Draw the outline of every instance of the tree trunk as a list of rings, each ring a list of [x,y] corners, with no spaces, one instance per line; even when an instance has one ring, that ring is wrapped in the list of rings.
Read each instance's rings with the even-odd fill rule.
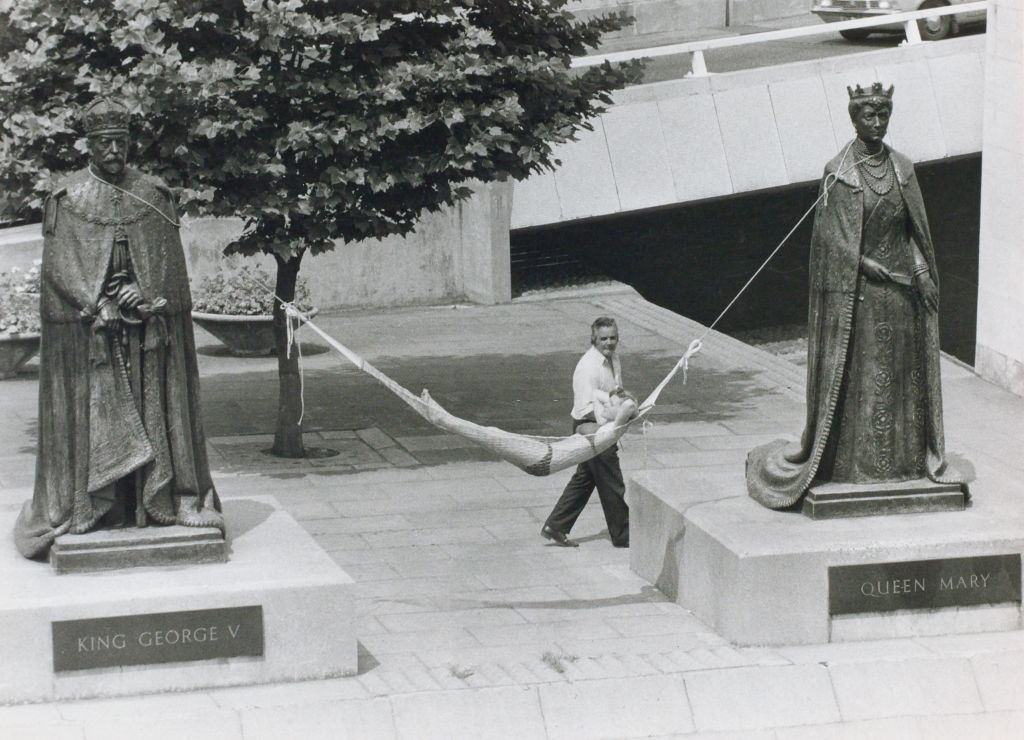
[[[305,456],[300,418],[301,410],[301,382],[297,348],[292,346],[289,358],[287,331],[287,320],[283,306],[275,300],[273,312],[273,324],[278,364],[279,382],[278,416],[272,453],[279,457],[300,458]],[[293,257],[286,260],[276,255],[277,266],[275,292],[282,300],[290,302],[294,300],[296,284],[302,256],[301,251]]]

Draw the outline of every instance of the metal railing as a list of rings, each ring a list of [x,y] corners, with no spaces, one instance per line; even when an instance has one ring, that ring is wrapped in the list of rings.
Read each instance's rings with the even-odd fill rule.
[[[690,76],[705,76],[709,74],[704,57],[704,52],[709,50],[791,39],[809,36],[830,34],[845,30],[865,29],[902,24],[905,30],[907,44],[916,44],[922,41],[917,24],[918,20],[935,18],[947,15],[958,15],[987,9],[988,4],[986,0],[962,4],[898,13],[883,14],[851,20],[825,23],[766,32],[687,42],[682,43],[573,58],[571,67],[576,68],[640,59],[689,53],[692,57]]]

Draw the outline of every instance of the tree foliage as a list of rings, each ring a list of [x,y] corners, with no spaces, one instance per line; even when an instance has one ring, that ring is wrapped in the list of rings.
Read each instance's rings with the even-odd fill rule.
[[[182,209],[190,215],[241,216],[248,226],[232,251],[273,253],[283,260],[332,248],[336,239],[355,240],[410,232],[422,215],[468,196],[471,180],[520,179],[553,165],[552,147],[569,139],[609,102],[609,92],[639,75],[638,65],[591,67],[585,72],[569,70],[567,62],[626,21],[617,15],[580,22],[565,10],[563,0],[84,0],[17,0],[0,18],[0,188],[8,200],[0,221],[36,218],[52,177],[83,165],[84,143],[77,129],[76,111],[99,94],[116,94],[126,101],[133,113],[133,162],[177,188]]]
[[[76,111],[102,93],[119,96],[133,111],[133,163],[176,187],[181,208],[190,215],[243,217],[245,232],[227,251],[274,254],[278,268],[273,292],[283,301],[294,300],[302,255],[332,249],[336,243],[410,232],[421,216],[469,196],[471,182],[524,177],[554,165],[552,147],[568,140],[609,102],[609,92],[640,76],[639,64],[571,71],[568,62],[627,20],[617,15],[580,22],[565,10],[566,0],[78,0],[0,0],[0,222],[35,219],[54,178],[83,164],[86,145],[77,128]],[[303,456],[298,359],[288,351],[284,307],[274,304],[280,390],[274,453],[291,457]]]

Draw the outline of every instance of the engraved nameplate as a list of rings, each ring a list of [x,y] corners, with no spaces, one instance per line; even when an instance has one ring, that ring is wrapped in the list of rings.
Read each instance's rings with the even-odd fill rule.
[[[829,614],[833,615],[904,610],[1021,602],[1021,554],[1004,555],[883,563],[830,567],[828,571],[829,587]]]
[[[83,669],[193,661],[220,658],[263,655],[264,643],[262,606],[247,606],[52,622],[54,672]]]

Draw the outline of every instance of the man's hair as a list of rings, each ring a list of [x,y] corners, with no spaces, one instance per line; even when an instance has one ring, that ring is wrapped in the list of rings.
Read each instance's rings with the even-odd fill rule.
[[[617,329],[617,324],[614,319],[606,316],[601,316],[594,320],[591,326],[591,344],[596,340],[599,329],[611,327]]]

